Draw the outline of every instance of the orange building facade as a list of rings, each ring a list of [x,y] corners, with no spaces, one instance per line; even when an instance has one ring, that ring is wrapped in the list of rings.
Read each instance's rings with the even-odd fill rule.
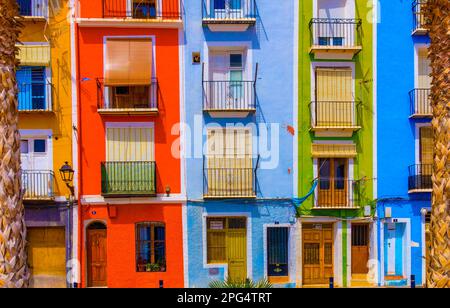
[[[82,287],[184,287],[183,246],[183,224],[182,213],[185,202],[181,179],[181,161],[172,150],[172,145],[180,137],[172,133],[172,127],[180,122],[180,46],[179,41],[183,23],[178,0],[135,1],[125,0],[77,0],[75,31],[77,69],[78,131],[79,197],[81,205],[79,211],[79,256]]]

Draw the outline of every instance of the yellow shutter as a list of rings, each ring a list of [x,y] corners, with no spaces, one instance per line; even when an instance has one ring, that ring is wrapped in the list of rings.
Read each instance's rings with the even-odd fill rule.
[[[154,161],[154,151],[153,128],[124,127],[122,128],[107,128],[107,143],[106,147],[107,151],[106,156],[108,161]]]
[[[418,87],[420,88],[427,89],[431,87],[431,78],[430,76],[431,72],[431,66],[430,61],[427,56],[428,52],[429,51],[425,48],[421,48],[420,50],[419,48],[418,67]]]
[[[351,158],[357,156],[357,150],[355,144],[312,144],[312,156],[315,158]]]
[[[434,147],[433,140],[433,131],[431,126],[427,126],[425,127],[421,127],[420,130],[420,155],[421,163],[424,164],[433,164],[433,145]]]
[[[50,45],[18,45],[19,50],[18,59],[20,60],[20,64],[24,66],[50,66]]]

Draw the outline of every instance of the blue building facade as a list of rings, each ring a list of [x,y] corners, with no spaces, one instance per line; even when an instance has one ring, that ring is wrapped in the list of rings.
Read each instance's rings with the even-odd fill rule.
[[[294,1],[286,1],[282,6],[273,1],[235,0],[201,0],[184,2],[186,14],[184,40],[185,80],[184,90],[186,119],[184,152],[186,156],[187,208],[186,218],[187,238],[187,287],[207,287],[211,281],[230,279],[235,281],[249,278],[255,281],[266,278],[275,285],[286,286],[295,286],[296,276],[296,212],[292,200],[295,182],[294,149],[295,138],[294,85]]]
[[[394,286],[410,285],[413,278],[417,286],[424,284],[427,253],[427,232],[431,202],[431,175],[433,156],[431,121],[429,62],[426,58],[429,38],[423,24],[424,19],[421,10],[422,1],[384,1],[380,6],[381,20],[378,24],[377,69],[377,136],[378,200],[377,204],[378,224],[378,237],[379,285]]]

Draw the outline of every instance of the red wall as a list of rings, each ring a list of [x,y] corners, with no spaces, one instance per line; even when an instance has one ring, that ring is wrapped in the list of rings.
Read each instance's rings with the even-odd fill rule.
[[[93,220],[106,221],[107,225],[107,277],[108,287],[133,288],[159,288],[159,280],[164,280],[164,288],[178,288],[183,287],[184,283],[183,256],[182,219],[181,204],[161,205],[157,204],[143,205],[131,204],[133,205],[122,205],[116,206],[117,210],[117,218],[108,218],[108,211],[106,205],[84,206],[83,220]],[[136,252],[135,243],[135,223],[149,221],[165,222],[166,232],[166,261],[167,267],[166,272],[156,272],[152,273],[142,272],[136,272],[135,259]],[[81,257],[82,263],[82,286],[86,287],[87,278],[86,275],[86,249],[83,249]]]
[[[172,143],[179,137],[171,134],[172,126],[180,121],[179,110],[179,68],[178,45],[178,29],[126,29],[104,28],[80,28],[79,38],[80,70],[80,102],[79,111],[81,115],[81,164],[82,178],[80,190],[81,195],[101,195],[101,182],[100,163],[105,160],[105,122],[155,122],[155,156],[157,167],[157,193],[165,193],[165,186],[170,186],[172,193],[180,193],[180,161],[171,154]],[[104,36],[137,36],[140,35],[156,35],[156,74],[159,84],[161,96],[159,102],[159,114],[155,116],[102,116],[97,113],[97,91],[96,78],[103,78],[103,44]]]

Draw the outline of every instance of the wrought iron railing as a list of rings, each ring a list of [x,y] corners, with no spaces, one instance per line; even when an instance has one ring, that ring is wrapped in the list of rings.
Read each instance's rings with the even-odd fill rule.
[[[426,20],[425,22],[424,7],[425,3],[426,4],[427,0],[416,0],[412,2],[413,22],[413,32],[415,32],[418,30],[422,30],[426,31],[425,26]]]
[[[204,162],[204,197],[209,198],[252,198],[256,197],[257,168],[253,167],[252,157],[248,156],[237,156],[237,158],[233,158],[205,157]]]
[[[360,124],[360,109],[361,103],[353,101],[313,101],[310,105],[311,119],[313,128],[328,127],[340,127],[338,128],[347,127],[358,127]]]
[[[99,110],[119,111],[126,110],[158,110],[159,91],[159,87],[157,79],[153,79],[150,84],[146,85],[126,86],[107,86],[102,79],[97,79],[97,106]]]
[[[233,23],[244,23],[250,21],[254,23],[256,18],[256,4],[255,0],[202,0],[202,17],[204,24],[209,22],[213,23],[218,21],[222,22]]]
[[[156,163],[151,161],[121,162],[116,161],[112,162],[101,162],[101,181],[102,195],[114,197],[115,196],[156,196]]]
[[[48,6],[48,0],[16,0],[19,5],[19,11],[21,16],[38,17],[45,17],[47,16]]]
[[[254,110],[256,108],[255,104],[256,90],[254,81],[203,81],[203,106],[204,110],[209,111],[213,110],[220,111],[250,110]]]
[[[19,88],[18,99],[19,103],[18,108],[19,111],[52,111],[52,103],[51,105],[52,97],[52,84],[48,83],[18,83],[18,90]]]
[[[411,112],[411,116],[432,116],[431,96],[430,95],[432,90],[424,88],[418,88],[412,90],[409,92],[410,100]]]
[[[47,170],[22,170],[22,188],[24,191],[24,200],[33,200],[33,201],[54,199],[54,175],[53,171]]]
[[[344,178],[319,178],[315,196],[315,208],[355,208],[360,206],[360,201],[363,196],[364,181],[349,180]]]
[[[359,29],[362,23],[360,19],[321,18],[315,18],[310,21],[311,46],[338,47],[355,47],[360,46]]]
[[[409,191],[416,190],[431,190],[433,186],[432,183],[432,178],[433,164],[418,164],[409,166],[408,187]]]
[[[103,18],[121,18],[144,19],[150,20],[153,19],[181,19],[182,16],[181,11],[180,0],[103,0]]]

